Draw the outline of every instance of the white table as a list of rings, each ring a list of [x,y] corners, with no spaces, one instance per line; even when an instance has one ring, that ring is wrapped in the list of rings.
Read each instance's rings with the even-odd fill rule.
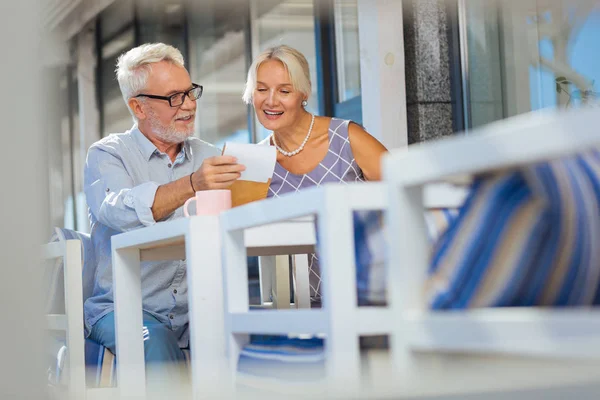
[[[190,343],[192,350],[192,384],[195,398],[210,398],[212,393],[222,394],[223,378],[230,373],[226,359],[224,325],[223,286],[219,218],[214,216],[196,216],[162,223],[112,236],[113,277],[119,390],[122,398],[145,398],[145,373],[142,331],[141,261],[177,260],[186,259],[189,302]],[[267,225],[247,230],[244,237],[248,256],[260,256],[284,254],[300,254],[313,252],[316,241],[314,221],[305,218],[286,222]]]

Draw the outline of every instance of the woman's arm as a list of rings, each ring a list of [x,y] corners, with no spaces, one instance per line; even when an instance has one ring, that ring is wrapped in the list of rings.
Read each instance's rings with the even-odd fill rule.
[[[360,126],[355,123],[349,123],[348,132],[351,149],[354,155],[356,162],[363,172],[364,175],[367,180],[377,181],[381,179],[381,158],[388,150],[376,139],[367,132]]]

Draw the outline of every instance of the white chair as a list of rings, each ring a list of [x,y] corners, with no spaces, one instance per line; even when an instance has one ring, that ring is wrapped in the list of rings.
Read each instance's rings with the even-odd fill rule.
[[[446,200],[443,192],[428,185],[446,180],[465,180],[465,175],[521,165],[562,156],[600,146],[600,135],[592,131],[600,124],[597,112],[581,111],[580,113],[560,115],[531,115],[504,121],[474,134],[416,146],[409,151],[390,155],[386,160],[384,174],[386,182],[357,185],[336,185],[311,189],[232,210],[222,215],[225,279],[225,316],[228,357],[233,378],[240,351],[251,333],[276,334],[300,333],[325,335],[325,375],[332,394],[354,394],[361,389],[358,335],[389,334],[394,370],[391,380],[418,370],[414,355],[423,349],[443,356],[448,351],[508,354],[517,356],[580,357],[596,359],[600,356],[600,316],[598,311],[484,310],[442,314],[424,310],[420,296],[428,265],[428,252],[423,211],[428,205],[448,206],[447,201],[459,203],[462,197],[451,192]],[[244,230],[265,224],[306,216],[316,214],[321,244],[323,308],[316,310],[291,310],[272,312],[248,312],[243,237]],[[389,247],[388,306],[363,308],[356,306],[356,287],[352,229],[352,211],[363,209],[387,209],[389,232],[395,243]],[[575,331],[585,334],[582,342],[565,344],[560,340],[572,336]],[[485,370],[473,369],[472,373],[488,378],[482,382],[493,386]],[[441,329],[452,333],[444,336],[430,334]],[[452,393],[443,387],[436,387],[437,394]],[[400,380],[410,386],[410,380]]]
[[[221,214],[221,224],[223,235],[223,253],[225,296],[225,324],[229,365],[234,377],[240,350],[248,342],[249,334],[286,334],[290,333],[323,334],[327,337],[326,346],[326,374],[334,385],[344,383],[350,392],[359,375],[359,364],[358,335],[385,332],[390,323],[383,309],[359,309],[357,305],[355,270],[353,248],[352,210],[376,210],[385,207],[385,193],[383,184],[370,183],[362,185],[333,185],[309,189],[290,195],[251,204]],[[247,288],[244,231],[250,228],[307,216],[315,216],[318,221],[318,226],[321,250],[320,254],[323,304],[321,309],[262,311],[249,311]]]
[[[82,277],[83,273],[81,244],[81,240],[61,240],[49,243],[42,246],[44,260],[57,260],[62,258],[64,278],[64,314],[46,314],[47,329],[51,331],[61,331],[65,332],[68,361],[68,395],[70,399],[87,399],[115,397],[117,393],[116,388],[86,388],[85,348],[83,310],[83,292]]]
[[[600,108],[563,112],[547,112],[521,116],[487,126],[468,136],[458,137],[412,148],[408,153],[392,153],[384,159],[384,173],[388,187],[389,206],[386,220],[389,236],[394,238],[395,246],[389,246],[389,308],[395,317],[391,328],[390,343],[393,362],[397,374],[411,370],[418,352],[482,354],[523,357],[545,360],[587,360],[600,361],[600,309],[580,308],[567,309],[509,308],[492,308],[454,312],[433,311],[426,309],[422,294],[428,267],[428,249],[426,245],[425,227],[421,218],[424,207],[423,189],[428,183],[443,181],[454,177],[508,169],[553,159],[600,147],[600,135],[597,128],[600,124]],[[442,329],[449,334],[436,335]]]
[[[248,342],[249,333],[280,334],[299,333],[325,336],[325,358],[328,386],[336,389],[342,387],[349,393],[355,392],[360,383],[360,358],[358,345],[360,336],[389,333],[393,316],[385,307],[359,307],[357,303],[353,219],[354,210],[386,210],[387,194],[385,183],[366,183],[342,185],[336,184],[312,188],[290,195],[240,207],[221,214],[221,224],[223,233],[226,336],[228,340],[228,356],[231,370],[234,375],[240,351]],[[317,218],[319,233],[323,305],[321,309],[250,312],[246,293],[247,281],[243,272],[246,267],[244,239],[244,231],[259,226],[308,216]],[[451,185],[432,185],[427,192],[428,203],[431,208],[446,207],[455,208],[462,204],[466,191]]]
[[[391,153],[384,161],[384,173],[388,187],[388,201],[387,224],[389,236],[394,238],[395,246],[389,246],[389,308],[395,317],[391,327],[390,346],[395,376],[415,376],[417,361],[422,352],[433,354],[465,354],[474,356],[497,357],[492,360],[515,359],[533,361],[536,374],[522,374],[511,383],[504,383],[503,391],[520,384],[551,394],[553,385],[569,386],[594,382],[600,356],[600,308],[542,309],[536,307],[490,308],[449,312],[428,310],[423,299],[423,289],[429,264],[423,220],[419,217],[424,209],[423,188],[431,182],[439,182],[455,177],[508,169],[553,159],[600,147],[600,135],[597,129],[600,123],[600,109],[584,109],[570,112],[553,112],[525,115],[484,127],[473,134],[414,147],[407,153]],[[558,365],[561,373],[543,381],[537,377]],[[492,386],[507,376],[504,372],[499,372]],[[598,397],[592,391],[589,398]]]

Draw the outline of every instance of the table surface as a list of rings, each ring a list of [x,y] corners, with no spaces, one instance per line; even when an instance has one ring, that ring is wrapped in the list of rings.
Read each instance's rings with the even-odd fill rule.
[[[185,259],[185,236],[189,229],[190,222],[194,220],[201,221],[203,216],[195,216],[171,221],[161,222],[151,226],[126,232],[113,236],[112,245],[114,249],[137,248],[141,250],[141,261],[177,259]],[[245,241],[249,256],[257,256],[281,254],[304,253],[304,254],[314,252],[316,237],[313,217],[304,217],[288,221],[270,224],[258,227],[246,229],[244,233]]]

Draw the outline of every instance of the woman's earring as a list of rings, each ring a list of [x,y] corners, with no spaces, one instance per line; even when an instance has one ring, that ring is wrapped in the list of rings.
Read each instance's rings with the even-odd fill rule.
[[[302,102],[302,106],[305,107],[306,107],[308,103],[307,100],[303,100]]]

